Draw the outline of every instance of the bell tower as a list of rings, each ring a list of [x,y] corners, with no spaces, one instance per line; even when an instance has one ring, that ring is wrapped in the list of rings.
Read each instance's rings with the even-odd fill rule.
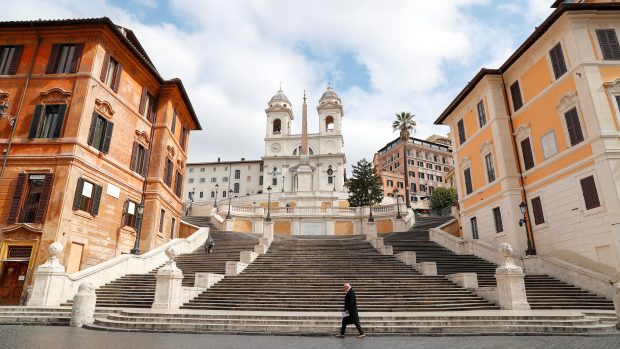
[[[267,118],[266,119],[266,138],[270,139],[273,138],[283,138],[290,135],[291,129],[291,122],[294,118],[290,101],[280,88],[276,94],[271,99],[268,104],[268,108],[265,110]]]
[[[342,135],[342,127],[343,109],[341,100],[338,95],[333,89],[329,83],[327,88],[320,99],[317,109],[319,116],[319,131],[320,135]]]

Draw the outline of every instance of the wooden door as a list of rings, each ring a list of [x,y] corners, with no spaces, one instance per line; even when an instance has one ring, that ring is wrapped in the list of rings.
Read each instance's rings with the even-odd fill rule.
[[[0,277],[0,304],[5,305],[19,305],[25,281],[28,268],[28,262],[20,261],[16,262],[12,261],[10,262],[3,262],[2,270],[2,274]]]
[[[68,261],[66,270],[68,274],[74,273],[80,270],[81,263],[84,246],[83,244],[75,243],[71,243]]]

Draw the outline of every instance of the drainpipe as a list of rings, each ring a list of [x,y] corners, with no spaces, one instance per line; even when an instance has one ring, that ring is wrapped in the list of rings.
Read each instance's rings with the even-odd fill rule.
[[[529,205],[527,205],[528,200],[523,177],[523,172],[519,158],[518,153],[517,143],[514,134],[514,127],[512,121],[512,114],[508,100],[508,96],[506,90],[506,86],[503,74],[500,73],[502,81],[502,89],[504,98],[506,102],[506,108],[509,118],[510,136],[515,154],[518,172],[520,177],[520,184],[522,195],[522,199],[526,204],[526,215],[525,219],[526,223],[527,245],[526,255],[536,255],[536,251],[532,227],[530,218]]]
[[[36,37],[36,44],[33,56],[30,65],[23,90],[20,99],[17,112],[15,116],[11,125],[9,119],[9,124],[11,128],[11,131],[7,147],[4,154],[2,166],[0,170],[0,181],[2,181],[7,163],[9,154],[12,146],[15,130],[15,126],[16,126],[20,116],[26,92],[29,86],[33,68],[41,41],[41,38],[38,33],[33,24],[30,25]]]

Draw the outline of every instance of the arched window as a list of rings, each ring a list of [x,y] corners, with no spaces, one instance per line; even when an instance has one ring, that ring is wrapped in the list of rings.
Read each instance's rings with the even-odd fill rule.
[[[275,134],[279,134],[281,131],[281,120],[279,119],[275,119],[273,122],[273,133]]]
[[[331,116],[327,116],[326,120],[325,118],[325,123],[326,131],[330,131],[334,130],[334,118]]]
[[[299,154],[301,154],[301,146],[299,146],[293,150],[293,156],[295,156]],[[314,155],[314,153],[313,149],[309,147],[308,149],[309,153],[309,155]]]
[[[214,198],[215,196],[215,192],[213,191],[211,191],[211,198]]]

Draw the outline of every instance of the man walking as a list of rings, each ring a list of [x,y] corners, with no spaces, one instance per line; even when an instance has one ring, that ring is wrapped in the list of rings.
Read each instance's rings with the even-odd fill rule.
[[[208,237],[205,244],[205,251],[208,255],[209,254],[211,253],[213,248],[215,245],[215,243],[211,236],[208,236]]]
[[[343,316],[340,334],[336,335],[337,337],[344,338],[347,325],[354,324],[359,332],[358,338],[364,338],[365,334],[360,324],[358,314],[357,308],[355,291],[352,289],[350,284],[346,283],[345,282],[343,290],[346,293],[345,298]]]

